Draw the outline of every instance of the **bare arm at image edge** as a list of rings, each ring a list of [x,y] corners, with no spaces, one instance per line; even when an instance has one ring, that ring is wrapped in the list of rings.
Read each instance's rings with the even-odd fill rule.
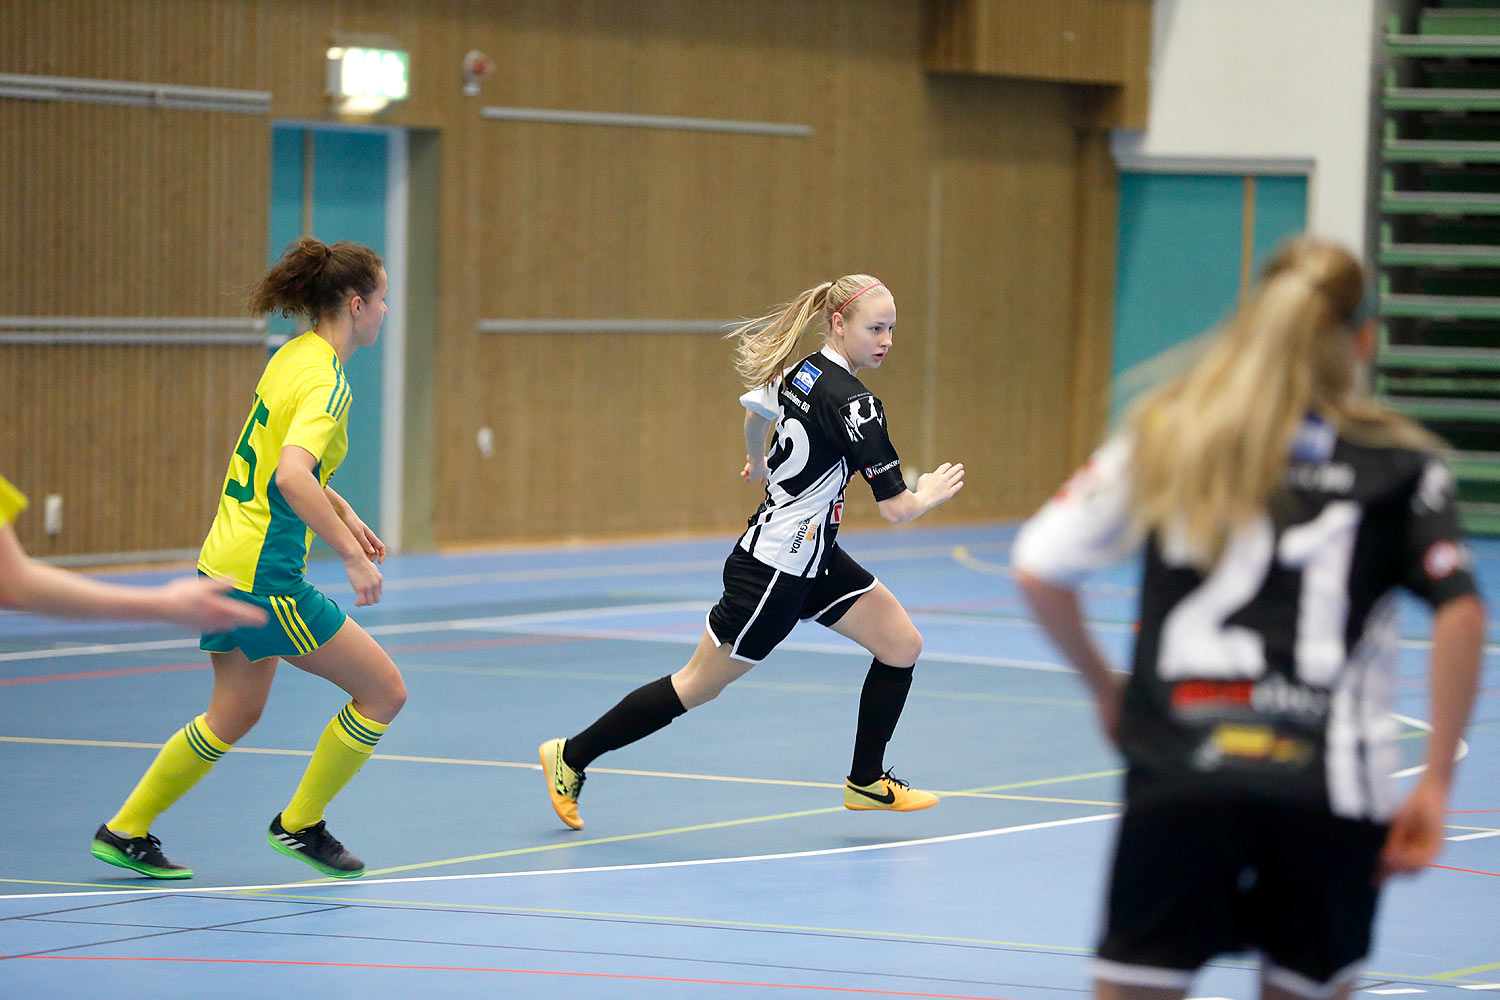
[[[1429,735],[1425,769],[1414,790],[1393,817],[1381,864],[1381,876],[1417,871],[1434,861],[1443,846],[1444,822],[1460,739],[1468,724],[1477,691],[1486,632],[1486,611],[1480,598],[1470,593],[1447,601],[1434,614],[1429,670],[1431,731]]]
[[[200,631],[220,631],[263,624],[265,615],[252,605],[224,596],[230,585],[193,577],[154,587],[127,586],[102,582],[41,563],[28,556],[9,522],[25,508],[25,497],[0,477],[0,606],[59,616],[98,618],[126,618],[169,621]]]

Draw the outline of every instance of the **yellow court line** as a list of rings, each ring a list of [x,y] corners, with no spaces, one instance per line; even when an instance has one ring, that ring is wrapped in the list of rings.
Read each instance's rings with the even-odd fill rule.
[[[577,841],[570,841],[451,859],[445,859],[371,871],[366,874],[380,875],[445,866],[562,849],[651,838],[779,820],[839,812],[843,805],[809,810],[701,824],[677,828]],[[1082,779],[1120,772],[1112,771],[1030,781],[954,792],[942,793],[957,796],[1003,791],[1011,788],[1031,786]]]
[[[367,871],[366,875],[381,875],[531,854],[609,843],[623,842],[793,818],[837,812],[844,807],[839,806],[700,824],[676,828],[575,841],[568,841],[463,857],[439,860]]]
[[[808,788],[843,789],[843,782],[821,782],[680,772],[602,768],[590,768],[590,774],[602,774]],[[1118,806],[1118,802],[1108,801],[992,794],[1013,789],[1123,773],[1117,770],[1052,779],[1045,779],[966,790],[936,790],[935,794],[953,797],[987,798],[1072,804]],[[375,753],[372,760],[451,765],[511,768],[538,771],[541,766],[536,763]],[[162,744],[138,742],[0,736],[0,742],[32,744],[158,750]],[[232,752],[247,754],[310,757],[313,751],[236,746]]]
[[[951,555],[954,561],[965,568],[980,572],[1012,578],[1014,573],[1010,566],[989,562],[970,555],[967,545],[954,545],[951,551]]]
[[[572,840],[463,857],[438,860],[369,871],[370,875],[381,875],[608,843],[614,843],[838,812],[842,805],[816,809],[723,821],[676,828],[584,840]],[[996,795],[1014,789],[1074,781],[1120,774],[1120,769],[938,793],[956,797],[995,798],[1118,807],[1118,803]],[[645,776],[823,788],[841,788],[843,784],[662,772],[637,771],[599,768],[594,772]],[[538,764],[374,754],[373,759],[415,762],[508,767],[541,770]],[[146,749],[157,749],[159,744],[10,737],[0,737],[0,741],[6,742]],[[235,748],[245,753],[299,756],[310,756],[312,752],[261,748]]]
[[[965,792],[953,792],[948,794],[960,795],[987,792],[1000,792],[1018,788],[1086,780],[1097,778],[1116,776],[1123,774],[1125,769],[1110,769],[1055,778],[1031,780],[1001,785],[989,786],[969,790]]]
[[[1437,974],[1429,978],[1444,981],[1449,981],[1464,976],[1476,973],[1490,972],[1496,970],[1500,970],[1500,961],[1488,964],[1455,970]]]
[[[1444,824],[1444,829],[1465,830],[1491,832],[1500,832],[1500,829],[1491,827],[1473,826],[1467,826],[1451,824]]]
[[[933,793],[945,798],[974,798],[1011,801],[1038,802],[1056,804],[1070,804],[1123,808],[1124,803],[1117,800],[1091,800],[1041,796],[1010,795],[972,791],[937,791]]]
[[[159,750],[163,745],[158,743],[119,741],[108,741],[0,736],[0,742],[28,744],[110,748]],[[232,748],[233,752],[249,754],[311,757],[312,750],[290,750],[269,748],[237,747]]]
[[[53,881],[34,879],[0,878],[0,883],[24,885],[43,885],[106,889],[117,889],[119,885],[108,883],[83,882]],[[4,894],[0,894],[0,902],[7,898]]]
[[[341,897],[266,891],[255,893],[260,898],[292,899],[360,905],[472,910],[488,912],[628,920],[766,930],[873,936],[896,939],[996,946],[1085,954],[1093,953],[1090,947],[1065,946],[986,939],[850,928],[797,925],[691,917],[569,910],[564,909],[477,904],[450,904],[402,900],[373,899],[362,897]]]

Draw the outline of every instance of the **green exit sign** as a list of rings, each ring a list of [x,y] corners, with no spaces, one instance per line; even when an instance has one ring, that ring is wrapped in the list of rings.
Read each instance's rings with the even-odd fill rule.
[[[366,107],[379,101],[378,111],[386,102],[403,100],[408,96],[409,62],[408,52],[396,50],[356,47],[333,47],[328,50],[329,92],[341,102],[367,102]]]

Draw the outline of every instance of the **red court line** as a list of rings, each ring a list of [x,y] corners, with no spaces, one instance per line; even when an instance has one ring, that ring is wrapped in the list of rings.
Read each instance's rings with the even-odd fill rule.
[[[1486,875],[1500,877],[1500,872],[1492,872],[1453,867],[1444,865],[1433,864],[1428,867],[1460,872]]]
[[[0,686],[4,686],[75,680],[85,680],[209,668],[209,663],[206,659],[189,663],[163,664],[159,665],[94,671],[0,679]]]
[[[537,636],[519,636],[496,639],[480,639],[386,647],[388,654],[490,648],[527,645],[584,641],[588,641],[588,637],[567,635],[539,635]]]
[[[1005,1000],[1001,998],[800,984],[733,981],[693,978],[528,969],[322,962],[262,959],[194,958],[183,957],[165,958],[117,956],[53,955],[26,955],[13,958],[38,960],[251,965],[397,971],[430,971],[494,973],[723,986],[738,986],[899,997],[921,998],[925,1000]]]

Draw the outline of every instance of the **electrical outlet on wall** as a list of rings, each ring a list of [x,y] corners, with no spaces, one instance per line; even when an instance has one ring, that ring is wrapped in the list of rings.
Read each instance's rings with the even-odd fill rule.
[[[44,529],[47,535],[61,534],[62,528],[62,498],[60,494],[46,494],[44,501],[43,509],[44,515]]]

